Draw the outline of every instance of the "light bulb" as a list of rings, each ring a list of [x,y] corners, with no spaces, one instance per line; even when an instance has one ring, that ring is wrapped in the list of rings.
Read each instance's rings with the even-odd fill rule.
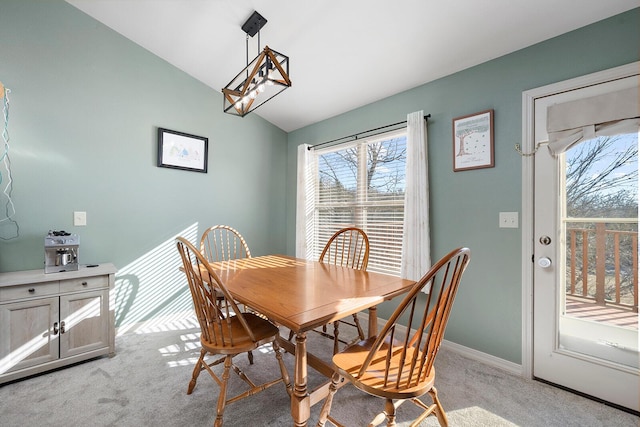
[[[265,80],[265,84],[269,86],[273,86],[274,84],[273,80],[274,74],[274,70],[270,68],[267,74],[267,78]]]

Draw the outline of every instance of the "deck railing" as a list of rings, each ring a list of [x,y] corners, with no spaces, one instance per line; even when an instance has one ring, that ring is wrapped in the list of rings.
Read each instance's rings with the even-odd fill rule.
[[[630,309],[638,313],[638,241],[637,220],[619,219],[569,219],[566,224],[580,224],[576,227],[567,227],[567,294],[594,300],[597,305],[614,305]]]

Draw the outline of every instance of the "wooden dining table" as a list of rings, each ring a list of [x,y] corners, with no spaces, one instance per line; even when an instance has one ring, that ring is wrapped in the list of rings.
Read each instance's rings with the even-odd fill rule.
[[[288,328],[295,333],[295,344],[282,337],[278,339],[279,345],[287,351],[295,355],[293,393],[291,397],[291,413],[295,426],[307,426],[311,406],[323,399],[328,393],[329,381],[309,393],[307,385],[307,371],[308,365],[329,378],[333,372],[331,361],[323,360],[307,352],[306,332],[364,310],[369,309],[368,336],[377,335],[377,320],[376,305],[407,292],[416,282],[389,275],[370,272],[281,255],[264,256],[211,263],[212,266],[235,300],[264,315],[276,324]]]

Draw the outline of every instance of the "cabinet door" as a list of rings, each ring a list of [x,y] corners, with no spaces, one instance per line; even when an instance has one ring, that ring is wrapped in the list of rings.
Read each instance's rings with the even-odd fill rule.
[[[60,357],[63,358],[102,348],[109,346],[108,328],[109,324],[109,289],[100,290],[60,296]]]
[[[21,302],[0,304],[0,374],[19,370],[55,360],[59,357],[58,331],[59,305],[59,297],[35,299]]]

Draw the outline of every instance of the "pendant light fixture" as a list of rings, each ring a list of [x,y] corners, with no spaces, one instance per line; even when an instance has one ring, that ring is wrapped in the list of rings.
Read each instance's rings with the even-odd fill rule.
[[[222,89],[223,97],[223,112],[243,117],[280,93],[292,85],[289,76],[289,60],[287,56],[273,50],[267,46],[249,63],[249,38],[258,34],[258,49],[260,49],[260,30],[268,21],[255,11],[241,27],[246,34],[246,54],[247,66],[230,82]]]

